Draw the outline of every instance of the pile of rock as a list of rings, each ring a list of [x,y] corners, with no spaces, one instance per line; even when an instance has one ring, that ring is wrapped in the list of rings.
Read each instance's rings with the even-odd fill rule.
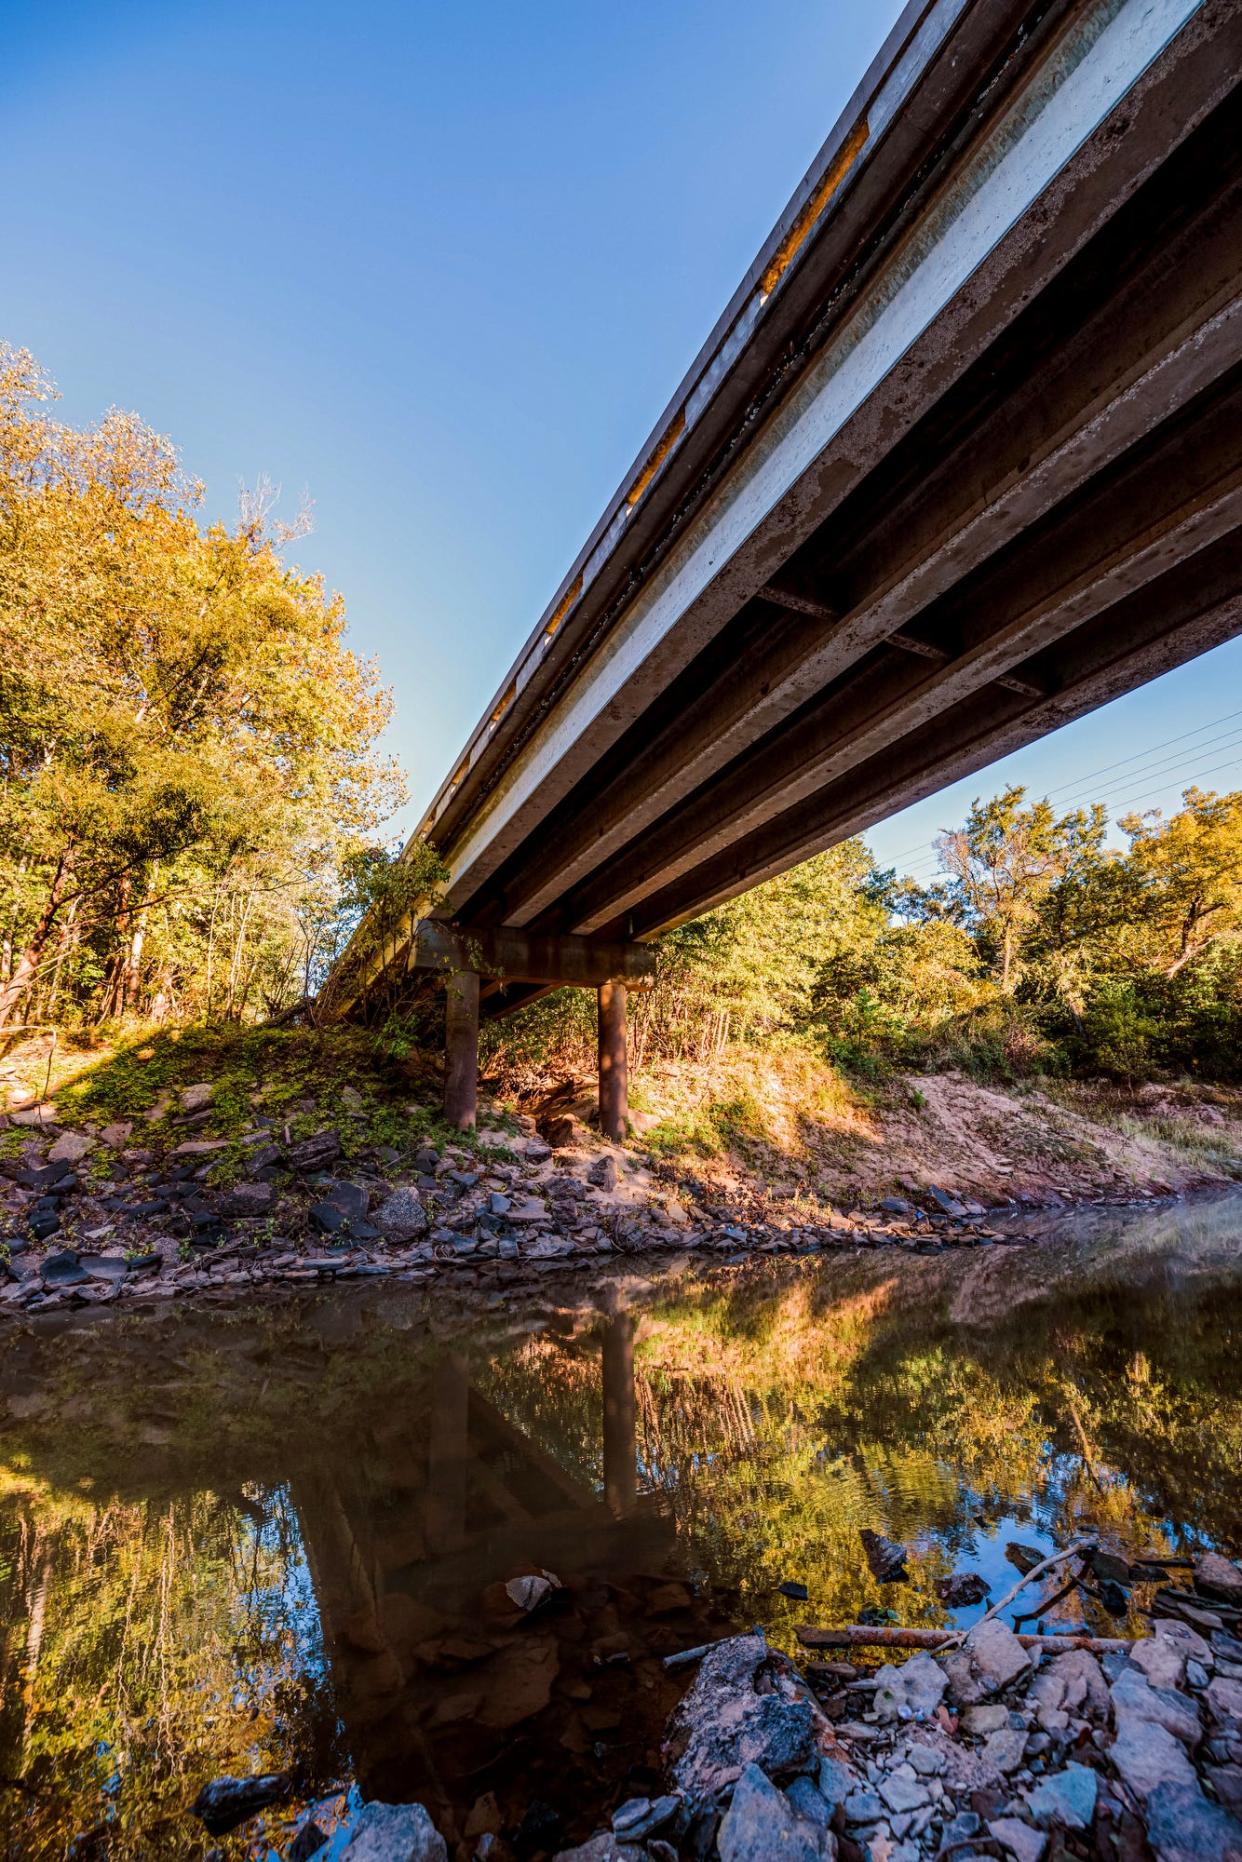
[[[232,1139],[209,1135],[213,1088],[206,1081],[183,1090],[179,1108],[160,1108],[173,1145],[157,1148],[155,1135],[137,1144],[132,1120],[93,1131],[62,1131],[40,1115],[0,1164],[0,1312],[184,1295],[205,1290],[392,1275],[417,1280],[491,1262],[501,1278],[528,1267],[544,1272],[599,1256],[694,1250],[730,1257],[892,1245],[924,1253],[1013,1239],[981,1224],[976,1206],[928,1216],[903,1203],[869,1216],[767,1203],[755,1195],[723,1203],[574,1127],[569,1145],[557,1151],[533,1128],[482,1131],[474,1145],[357,1146],[346,1167],[340,1133],[332,1127],[295,1140],[275,1120],[257,1113],[251,1127]],[[224,1164],[231,1181],[217,1182]]]

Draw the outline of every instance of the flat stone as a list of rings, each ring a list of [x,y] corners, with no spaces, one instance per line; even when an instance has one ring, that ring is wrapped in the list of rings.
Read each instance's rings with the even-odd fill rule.
[[[54,1143],[48,1153],[48,1160],[50,1164],[67,1163],[73,1165],[82,1161],[96,1145],[96,1139],[87,1134],[66,1131]]]
[[[326,1201],[320,1201],[311,1205],[308,1214],[311,1222],[321,1233],[334,1234],[343,1231],[347,1224],[347,1219],[343,1211],[334,1203]]]
[[[211,1082],[198,1082],[182,1088],[181,1097],[182,1110],[188,1114],[203,1110],[211,1104],[215,1089]]]
[[[986,1703],[969,1707],[962,1713],[960,1723],[963,1730],[973,1737],[983,1738],[1007,1724],[1008,1710],[1002,1703]]]
[[[82,1253],[79,1257],[80,1265],[90,1279],[103,1282],[114,1283],[124,1280],[129,1271],[129,1264],[125,1258],[119,1255]]]
[[[1151,1635],[1136,1642],[1130,1652],[1130,1662],[1141,1671],[1151,1685],[1158,1688],[1179,1688],[1186,1679],[1187,1658],[1181,1647],[1167,1636]]]
[[[82,1266],[77,1252],[73,1250],[63,1250],[46,1257],[40,1264],[40,1272],[44,1285],[52,1287],[66,1287],[84,1284],[89,1277]]]
[[[357,1819],[341,1856],[344,1862],[404,1862],[447,1862],[447,1845],[436,1830],[426,1809],[420,1804],[395,1805],[375,1802],[366,1805]]]
[[[1036,1823],[1045,1828],[1056,1827],[1071,1830],[1084,1830],[1090,1827],[1094,1817],[1098,1786],[1097,1774],[1090,1768],[1071,1762],[1064,1769],[1041,1780],[1027,1795],[1029,1809]]]
[[[888,1810],[896,1815],[920,1809],[930,1801],[926,1787],[916,1780],[907,1779],[896,1773],[885,1778],[879,1783],[878,1792]]]
[[[864,1825],[873,1823],[882,1819],[885,1813],[884,1803],[876,1792],[864,1787],[853,1792],[845,1799],[843,1807],[846,1822],[855,1825]]]
[[[340,1137],[335,1130],[326,1130],[288,1146],[286,1154],[288,1163],[293,1170],[301,1174],[310,1174],[325,1169],[341,1155]]]
[[[1196,1561],[1193,1574],[1195,1587],[1207,1597],[1242,1607],[1242,1569],[1219,1553],[1211,1551],[1204,1554]],[[56,1146],[49,1156],[55,1160]]]
[[[1040,1862],[1047,1843],[1047,1835],[1019,1818],[1013,1817],[1005,1817],[989,1820],[987,1827],[990,1834],[1017,1858],[1017,1862]]]
[[[228,1148],[230,1140],[224,1139],[214,1140],[197,1139],[185,1141],[175,1147],[172,1154],[175,1157],[196,1157],[208,1155]]]
[[[1154,1620],[1153,1628],[1155,1636],[1173,1643],[1187,1660],[1194,1659],[1210,1665],[1213,1659],[1210,1644],[1191,1625],[1172,1618],[1161,1617]]]
[[[1131,1791],[1143,1802],[1162,1784],[1197,1785],[1194,1770],[1181,1744],[1162,1726],[1133,1714],[1126,1714],[1109,1754],[1112,1764]]]
[[[1242,1823],[1224,1809],[1208,1800],[1194,1783],[1162,1783],[1149,1794],[1145,1809],[1147,1837],[1158,1862],[1242,1862]]]
[[[717,1836],[717,1850],[722,1862],[770,1862],[777,1856],[784,1862],[820,1862],[835,1855],[835,1842],[829,1832],[796,1815],[791,1803],[755,1763],[744,1767]]]
[[[1216,1676],[1211,1681],[1205,1691],[1209,1709],[1215,1720],[1224,1723],[1242,1723],[1242,1684],[1233,1679]]]
[[[1119,1729],[1127,1715],[1132,1714],[1160,1725],[1192,1750],[1201,1738],[1202,1728],[1197,1706],[1189,1697],[1173,1689],[1153,1688],[1138,1668],[1129,1665],[1120,1675],[1111,1690],[1114,1720]]]
[[[425,1234],[430,1224],[417,1190],[407,1184],[396,1187],[371,1214],[371,1219],[381,1233],[402,1243]]]
[[[678,1813],[682,1800],[676,1794],[666,1794],[654,1800],[640,1798],[630,1800],[613,1813],[612,1821],[614,1833],[628,1842],[637,1843],[669,1824]]]
[[[1006,1726],[989,1734],[982,1749],[982,1756],[986,1764],[1007,1775],[1017,1770],[1023,1762],[1027,1735],[1025,1729]]]

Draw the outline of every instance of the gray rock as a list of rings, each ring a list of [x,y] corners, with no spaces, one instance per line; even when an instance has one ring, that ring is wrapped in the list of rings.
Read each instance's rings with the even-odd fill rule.
[[[326,1130],[288,1146],[287,1161],[292,1169],[302,1175],[324,1170],[341,1155],[341,1146],[339,1136],[335,1130]]]
[[[897,1773],[884,1778],[879,1784],[878,1793],[890,1813],[901,1814],[920,1809],[930,1801],[926,1787],[916,1780],[904,1778]]]
[[[438,1834],[426,1809],[421,1804],[395,1805],[376,1802],[366,1805],[357,1820],[342,1854],[342,1862],[416,1862],[447,1862],[447,1849],[444,1839]]]
[[[1221,1807],[1210,1802],[1194,1783],[1161,1783],[1148,1795],[1145,1811],[1148,1840],[1158,1862],[1242,1862],[1242,1823]]]
[[[48,1162],[54,1164],[60,1163],[77,1164],[96,1146],[96,1140],[90,1135],[73,1132],[64,1132],[52,1146],[48,1153]]]
[[[722,1862],[770,1862],[777,1856],[784,1862],[822,1862],[836,1855],[835,1840],[829,1832],[796,1815],[789,1801],[757,1765],[752,1763],[744,1767],[717,1836],[717,1849]]]
[[[885,1666],[877,1674],[877,1686],[873,1704],[878,1717],[881,1721],[897,1718],[926,1717],[933,1713],[943,1697],[948,1681],[943,1670],[930,1654],[922,1651],[899,1666]],[[909,1713],[901,1713],[904,1706]]]
[[[665,1749],[671,1785],[689,1798],[700,1800],[712,1797],[736,1780],[748,1764],[757,1763],[773,1776],[807,1770],[815,1761],[816,1731],[824,1723],[817,1707],[809,1700],[786,1658],[771,1650],[761,1635],[734,1637],[713,1646],[700,1664],[696,1678],[670,1719]]]
[[[847,1824],[864,1825],[876,1822],[883,1818],[885,1809],[883,1802],[876,1792],[864,1787],[851,1793],[844,1801],[844,1813]]]
[[[986,1764],[1007,1775],[1017,1770],[1023,1762],[1027,1737],[1025,1729],[1006,1726],[989,1734],[982,1749],[982,1756]]]
[[[973,1737],[983,1738],[1007,1724],[1008,1709],[1002,1703],[986,1703],[969,1707],[962,1713],[960,1723],[963,1730]]]
[[[976,1678],[991,1691],[1000,1691],[1025,1674],[1030,1664],[1030,1657],[1011,1629],[996,1617],[980,1624],[968,1634],[964,1647]]]
[[[1083,1650],[1069,1650],[1052,1658],[1037,1676],[1030,1691],[1037,1700],[1042,1700],[1041,1687],[1055,1693],[1056,1698],[1048,1702],[1060,1710],[1078,1716],[1085,1715],[1103,1722],[1107,1719],[1110,1706],[1109,1688],[1098,1662],[1090,1652]]]
[[[271,1183],[261,1182],[236,1183],[222,1195],[217,1206],[219,1214],[228,1218],[252,1218],[266,1216],[275,1204],[276,1192]]]
[[[192,1113],[203,1110],[211,1104],[214,1096],[214,1085],[209,1082],[199,1082],[186,1087],[181,1091],[181,1101],[183,1112]]]
[[[680,1809],[681,1799],[672,1793],[653,1800],[638,1798],[629,1800],[614,1812],[612,1818],[613,1833],[627,1842],[638,1842],[671,1822]]]
[[[1136,1642],[1130,1652],[1130,1662],[1139,1669],[1153,1687],[1179,1688],[1186,1678],[1187,1660],[1184,1650],[1168,1636],[1152,1635]]]
[[[1033,1818],[1042,1828],[1057,1827],[1069,1830],[1084,1830],[1090,1827],[1094,1816],[1098,1787],[1097,1774],[1089,1768],[1072,1762],[1061,1771],[1044,1778],[1027,1795],[1028,1807]]]
[[[1209,1709],[1214,1719],[1223,1724],[1242,1724],[1242,1682],[1216,1675],[1206,1688],[1206,1697]]]
[[[88,1276],[75,1250],[66,1249],[46,1256],[39,1266],[44,1285],[54,1287],[68,1287],[86,1283]]]
[[[817,1787],[807,1776],[797,1776],[786,1789],[785,1795],[798,1816],[824,1829],[828,1828],[831,1821],[832,1808]]]
[[[988,1831],[995,1838],[1020,1862],[1040,1862],[1047,1843],[1047,1835],[1019,1818],[1013,1817],[1002,1817],[989,1820]]]
[[[1187,1696],[1169,1688],[1153,1688],[1138,1668],[1128,1667],[1111,1688],[1114,1721],[1119,1731],[1128,1715],[1158,1724],[1192,1750],[1201,1738],[1202,1728],[1197,1706]]]
[[[860,1780],[850,1766],[839,1760],[825,1755],[820,1761],[817,1775],[819,1791],[829,1807],[830,1812],[845,1801],[852,1791],[858,1788]]]
[[[1169,1618],[1157,1618],[1153,1625],[1155,1636],[1173,1643],[1187,1660],[1194,1659],[1209,1666],[1213,1659],[1211,1647],[1205,1639],[1189,1624]]]
[[[616,1159],[610,1154],[605,1154],[593,1163],[588,1172],[588,1179],[591,1184],[610,1195],[616,1188],[618,1180],[618,1169]]]
[[[1110,1752],[1111,1762],[1123,1781],[1138,1798],[1143,1801],[1162,1784],[1196,1785],[1194,1770],[1181,1744],[1162,1726],[1133,1714],[1126,1714]]]
[[[112,1284],[124,1280],[129,1271],[129,1264],[123,1256],[108,1254],[95,1254],[83,1253],[79,1258],[80,1266],[91,1280]]]
[[[372,1222],[386,1236],[396,1241],[404,1242],[426,1234],[429,1225],[428,1218],[417,1191],[412,1186],[404,1185],[394,1189],[371,1215]]]

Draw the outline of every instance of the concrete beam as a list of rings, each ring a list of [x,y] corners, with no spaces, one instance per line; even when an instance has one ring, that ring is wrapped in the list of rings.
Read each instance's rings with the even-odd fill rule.
[[[656,960],[655,952],[647,945],[614,939],[600,940],[562,934],[530,933],[503,927],[467,927],[429,918],[418,921],[406,958],[405,969],[456,973],[466,971],[492,979],[543,984],[597,987],[618,980],[640,988],[653,977]]]
[[[979,640],[940,664],[919,659],[882,663],[832,693],[782,734],[763,740],[694,798],[693,807],[671,814],[567,898],[565,908],[574,931],[592,935],[683,875],[898,741],[1022,666],[1016,687],[1020,695],[1040,697],[1045,688],[1026,672],[1024,662],[1096,616],[1242,525],[1242,468],[1206,490],[1193,489],[1172,513],[1157,509],[1148,523],[1137,521],[1153,510],[1132,479],[1117,488],[1117,502],[1126,506],[1132,524],[1118,537],[1095,500],[1082,511],[1077,549],[1047,547],[1047,564],[1039,563],[1041,540],[1037,535],[1023,560],[1010,566],[1008,587],[974,591],[961,604],[994,624]],[[1188,480],[1159,457],[1152,467],[1152,494],[1160,481],[1166,499]],[[1211,460],[1197,440],[1180,450],[1193,487],[1193,460]],[[1236,426],[1224,443],[1237,452]]]
[[[1122,289],[1066,335],[1066,349],[1026,376],[987,420],[926,457],[916,486],[894,507],[853,515],[852,536],[817,545],[819,583],[848,590],[842,610],[782,585],[768,584],[755,611],[764,623],[735,649],[721,642],[722,677],[711,687],[706,668],[699,687],[663,726],[655,726],[614,777],[593,777],[588,798],[569,801],[549,820],[546,849],[535,832],[519,879],[503,884],[503,917],[515,925],[531,924],[553,901],[812,698],[882,641],[934,659],[940,650],[905,630],[938,599],[1183,410],[1242,354],[1242,299],[1237,286],[1236,255],[1242,235],[1242,205],[1236,187],[1208,229],[1169,242],[1145,275],[1118,279]]]
[[[1203,44],[1229,15],[1211,0],[1109,0],[1078,15],[1051,61],[1033,72],[954,173],[888,273],[880,275],[793,390],[784,409],[757,433],[695,527],[668,555],[486,798],[480,798],[451,847],[449,902],[458,911],[666,685],[829,514],[1051,278],[1057,275],[1237,78],[1221,68],[1220,44]],[[1163,83],[1199,54],[1194,93],[1160,95]],[[1118,137],[1108,124],[1124,98],[1128,133]],[[852,444],[844,435],[857,417],[871,433]]]
[[[1236,546],[1224,544],[1210,570],[1182,593],[1159,583],[1136,600],[1099,618],[1061,663],[1056,696],[1025,706],[1015,697],[992,709],[971,704],[954,710],[936,731],[918,732],[888,747],[881,755],[644,900],[634,915],[637,929],[649,937],[712,908],[941,789],[1234,636],[1242,626],[1242,607]]]

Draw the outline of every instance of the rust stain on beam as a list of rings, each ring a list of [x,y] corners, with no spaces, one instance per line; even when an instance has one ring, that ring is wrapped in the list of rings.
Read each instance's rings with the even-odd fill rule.
[[[866,144],[870,133],[868,120],[864,117],[856,125],[810,198],[796,217],[790,231],[776,251],[765,272],[761,284],[761,293],[764,298],[770,296],[805,242],[843,182]]]
[[[646,462],[627,494],[626,503],[628,508],[634,509],[686,429],[686,414],[684,405],[672,420]]]

